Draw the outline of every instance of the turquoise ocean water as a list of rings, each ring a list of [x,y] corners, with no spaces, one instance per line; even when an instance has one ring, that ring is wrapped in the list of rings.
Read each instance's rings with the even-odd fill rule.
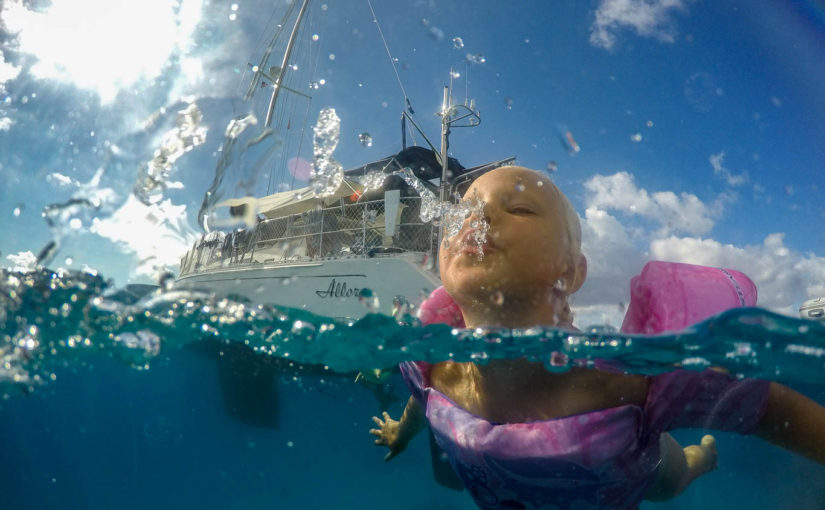
[[[711,364],[745,376],[772,378],[825,403],[825,326],[756,309],[739,309],[717,316],[677,336],[629,337],[592,330],[573,336],[555,329],[454,331],[447,327],[400,324],[392,317],[371,314],[356,322],[342,322],[296,310],[251,306],[226,298],[152,289],[144,298],[110,287],[103,277],[80,272],[40,271],[25,273],[3,272],[0,314],[0,435],[3,439],[0,508],[52,509],[165,508],[363,508],[378,505],[407,509],[474,508],[468,495],[436,485],[432,476],[428,445],[424,433],[392,463],[384,463],[382,450],[372,445],[370,417],[385,409],[398,417],[409,393],[393,366],[404,359],[476,361],[520,355],[546,362],[549,370],[565,370],[564,360],[611,359],[638,373],[658,373],[678,364],[698,369]],[[825,509],[825,468],[752,438],[718,433],[720,466],[675,500],[662,504],[644,503],[643,508]],[[356,379],[357,372],[378,367],[386,368],[382,378]],[[688,429],[675,434],[683,443],[696,442],[702,431]]]

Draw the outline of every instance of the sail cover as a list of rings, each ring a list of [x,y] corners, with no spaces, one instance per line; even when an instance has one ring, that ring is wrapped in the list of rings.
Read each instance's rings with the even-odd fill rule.
[[[314,210],[320,205],[324,207],[338,202],[341,198],[348,197],[355,193],[360,193],[363,189],[362,185],[352,179],[344,179],[338,189],[331,195],[324,197],[316,197],[310,186],[298,189],[278,193],[259,198],[247,197],[228,199],[218,203],[217,207],[229,207],[231,216],[242,217],[248,215],[248,207],[267,218],[275,218],[297,214]]]

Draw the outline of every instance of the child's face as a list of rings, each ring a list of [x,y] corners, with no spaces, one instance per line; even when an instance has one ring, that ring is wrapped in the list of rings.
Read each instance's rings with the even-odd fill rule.
[[[445,240],[440,247],[440,271],[442,280],[448,292],[460,303],[470,299],[493,299],[506,307],[508,298],[516,298],[511,303],[524,303],[524,299],[547,299],[553,286],[570,268],[570,251],[563,203],[558,189],[545,177],[534,171],[518,167],[503,167],[486,174],[477,179],[464,196],[465,200],[479,199],[485,203],[484,211],[489,227],[486,241],[481,246],[473,239],[471,223],[478,218],[468,218],[457,235]]]

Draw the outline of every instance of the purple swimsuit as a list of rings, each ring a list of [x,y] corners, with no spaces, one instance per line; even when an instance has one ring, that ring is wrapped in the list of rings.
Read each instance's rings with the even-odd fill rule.
[[[628,405],[548,420],[525,423],[495,424],[468,412],[429,385],[429,363],[405,362],[399,367],[414,396],[426,408],[426,415],[437,442],[447,455],[454,469],[480,508],[487,509],[635,509],[653,483],[661,461],[659,437],[662,432],[679,428],[704,428],[749,434],[754,431],[764,412],[770,382],[756,379],[736,379],[712,370],[702,372],[679,370],[651,377],[645,406]]]

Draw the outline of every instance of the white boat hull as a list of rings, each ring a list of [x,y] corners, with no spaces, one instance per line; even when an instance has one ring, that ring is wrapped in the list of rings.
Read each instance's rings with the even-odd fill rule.
[[[177,289],[205,291],[220,296],[241,296],[256,304],[271,304],[301,309],[320,315],[337,318],[358,318],[369,312],[388,314],[392,313],[393,297],[403,295],[409,302],[417,305],[440,283],[433,272],[422,265],[423,253],[406,253],[367,258],[359,257],[240,267],[228,267],[182,276],[174,283]],[[370,299],[361,299],[362,289],[368,289],[380,300],[377,309],[369,309]]]

